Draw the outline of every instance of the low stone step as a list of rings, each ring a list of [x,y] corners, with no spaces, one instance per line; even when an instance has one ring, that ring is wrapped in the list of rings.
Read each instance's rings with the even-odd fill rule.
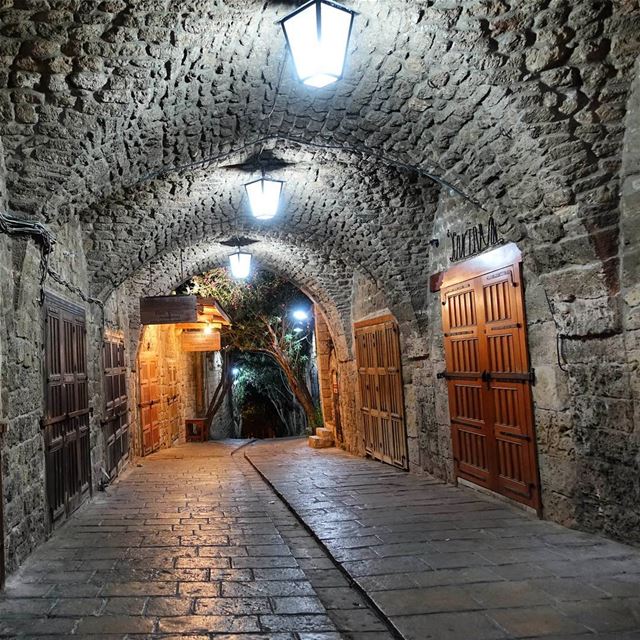
[[[309,446],[316,449],[325,448],[329,448],[333,446],[333,439],[321,438],[317,436],[309,436],[308,441]]]
[[[333,439],[333,431],[327,428],[321,427],[320,428],[316,428],[315,433],[315,435],[321,438],[326,438]]]

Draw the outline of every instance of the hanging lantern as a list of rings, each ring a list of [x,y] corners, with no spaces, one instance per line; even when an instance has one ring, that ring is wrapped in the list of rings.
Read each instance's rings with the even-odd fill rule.
[[[350,37],[353,19],[355,12],[339,4],[326,0],[311,0],[285,17],[281,22],[285,37],[293,58],[297,74],[300,80],[307,85],[318,88],[329,85],[342,77],[345,59]]]
[[[230,268],[232,276],[238,279],[244,279],[248,277],[250,272],[252,255],[246,252],[241,252],[239,248],[236,253],[229,255]]]
[[[265,220],[273,218],[276,214],[279,206],[283,183],[283,181],[264,177],[244,185],[249,201],[252,213],[254,217],[261,220]]]

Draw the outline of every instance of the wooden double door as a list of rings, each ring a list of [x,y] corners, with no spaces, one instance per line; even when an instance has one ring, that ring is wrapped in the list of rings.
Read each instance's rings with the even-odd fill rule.
[[[360,413],[363,426],[366,453],[372,457],[402,468],[408,468],[407,440],[404,413],[404,400],[398,325],[392,315],[372,319],[354,324],[359,385]]]
[[[441,291],[442,315],[445,342],[446,368],[455,466],[457,476],[540,510],[540,497],[531,392],[533,375],[529,367],[520,253],[514,245],[507,245],[452,268],[445,275]]]
[[[46,407],[43,422],[46,462],[47,491],[51,522],[55,524],[69,516],[82,502],[90,492],[91,477],[89,413],[85,314],[83,309],[47,293],[45,300],[45,369]]]

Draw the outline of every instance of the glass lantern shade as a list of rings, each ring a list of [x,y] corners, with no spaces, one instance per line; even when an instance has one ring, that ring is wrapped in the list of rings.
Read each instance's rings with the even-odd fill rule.
[[[249,253],[239,251],[229,256],[230,269],[233,277],[239,279],[244,279],[248,277],[250,272],[252,255]]]
[[[244,185],[248,197],[252,213],[255,218],[263,220],[269,219],[274,217],[278,210],[283,183],[284,182],[264,177]]]
[[[338,80],[342,75],[354,16],[354,12],[336,3],[325,0],[311,0],[284,18],[281,23],[289,47],[291,52],[298,77],[304,84],[318,88],[326,86]]]

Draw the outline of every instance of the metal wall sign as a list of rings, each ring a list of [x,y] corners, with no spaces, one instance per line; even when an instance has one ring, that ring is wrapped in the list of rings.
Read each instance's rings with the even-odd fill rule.
[[[195,322],[197,319],[197,300],[196,296],[159,296],[155,297],[144,297],[140,298],[140,310],[141,324],[146,325],[169,324],[185,322]]]
[[[504,240],[500,236],[495,222],[493,216],[490,216],[486,227],[481,223],[472,226],[467,228],[461,232],[453,231],[447,231],[447,235],[451,241],[451,250],[450,261],[455,262],[459,261],[482,252],[489,248],[503,244]]]

